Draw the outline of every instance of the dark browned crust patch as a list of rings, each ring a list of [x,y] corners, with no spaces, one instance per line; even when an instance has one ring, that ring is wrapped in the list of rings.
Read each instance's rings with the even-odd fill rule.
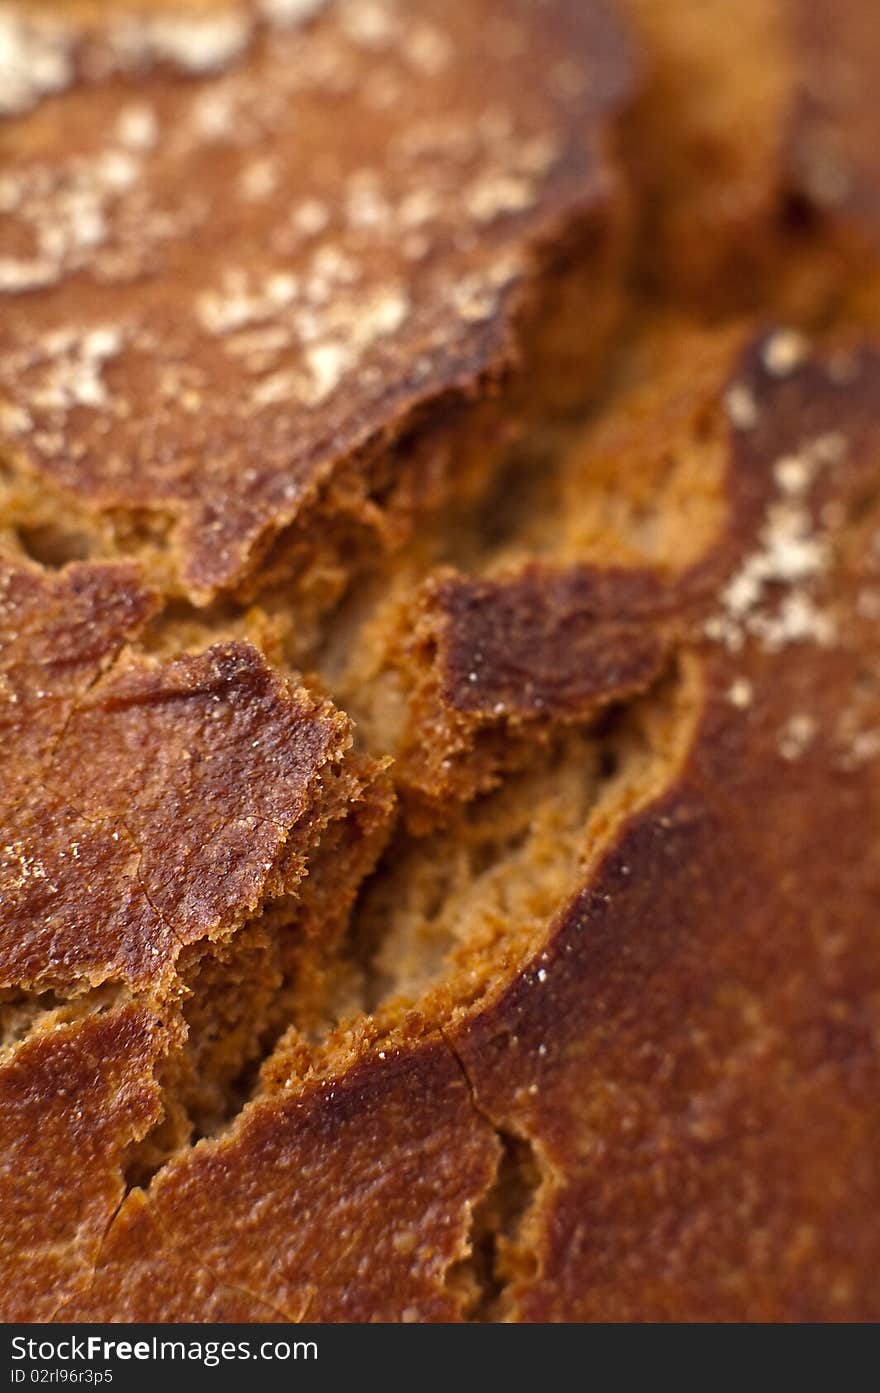
[[[380,22],[362,20],[358,5],[325,5],[308,25],[256,30],[226,72],[179,74],[148,29],[130,24],[123,43],[108,24],[104,53],[79,59],[93,80],[79,80],[0,132],[9,205],[0,234],[0,292],[6,291],[0,339],[0,439],[20,478],[11,504],[26,523],[51,497],[55,510],[71,507],[98,548],[136,549],[163,583],[201,602],[243,584],[275,540],[305,519],[319,553],[346,524],[379,533],[400,524],[414,492],[429,506],[468,484],[469,469],[443,451],[468,456],[470,420],[455,409],[498,394],[523,358],[498,417],[523,410],[513,399],[576,399],[619,311],[626,237],[623,199],[611,158],[614,125],[633,88],[633,63],[624,31],[607,0],[554,0],[537,14],[527,0],[423,1],[415,18],[402,6],[380,7]],[[417,456],[422,434],[429,440],[412,479],[401,458],[385,482],[398,443]],[[437,444],[438,410],[455,434]]]
[[[13,41],[56,54],[0,86],[10,121],[0,132],[0,427],[4,527],[0,598],[0,744],[6,761],[0,846],[0,1252],[5,1320],[781,1321],[877,1320],[880,1218],[878,906],[880,902],[880,348],[840,341],[815,350],[798,333],[636,326],[596,421],[573,441],[553,430],[558,502],[486,545],[439,555],[420,519],[455,499],[465,514],[525,416],[592,392],[601,348],[621,305],[629,210],[612,144],[633,84],[632,55],[610,2],[403,4],[331,0],[285,28],[250,5],[206,10],[195,61],[186,22],[80,20],[89,32],[12,24]],[[650,208],[658,275],[637,288],[642,307],[671,290],[709,317],[761,297],[797,243],[792,277],[810,318],[847,303],[873,218],[870,88],[804,87],[820,47],[873,51],[857,0],[831,11],[749,0],[724,74],[699,27],[727,8],[714,0],[686,31],[653,8],[662,73],[647,107],[668,202]],[[362,732],[329,700],[334,662],[303,680],[290,656],[332,651],[369,643]],[[321,647],[323,618],[361,568],[372,566],[380,608]],[[829,129],[851,176],[830,200],[803,151]],[[733,130],[726,105],[757,57],[767,59],[759,103]],[[382,609],[380,552],[397,549],[405,582]],[[708,114],[706,72],[725,80]]]
[[[351,1025],[317,1056],[287,1043],[260,1094],[225,1134],[172,1161],[154,1181],[147,1199],[178,1270],[184,1253],[196,1252],[206,1311],[240,1290],[270,1318],[447,1320],[472,1308],[472,1292],[456,1276],[467,1253],[471,1209],[491,1188],[501,1160],[495,1133],[530,1144],[540,1176],[499,1251],[504,1283],[493,1299],[494,1318],[541,1320],[696,1320],[871,1319],[876,1313],[878,1154],[874,1122],[877,967],[874,941],[880,870],[875,832],[880,811],[880,684],[865,596],[873,591],[880,357],[869,350],[851,357],[845,385],[831,357],[778,371],[780,344],[764,337],[732,357],[718,382],[715,409],[733,414],[728,435],[729,518],[711,555],[668,586],[664,614],[679,613],[675,660],[683,669],[693,720],[684,745],[670,747],[665,778],[635,801],[610,797],[579,889],[548,924],[527,965],[468,1007],[457,1006],[453,983],[405,1022]],[[137,1194],[119,1214],[87,1297],[66,1307],[67,1318],[178,1313],[178,1298],[136,1259],[129,1227],[149,1220]],[[620,590],[638,612],[642,590]]]

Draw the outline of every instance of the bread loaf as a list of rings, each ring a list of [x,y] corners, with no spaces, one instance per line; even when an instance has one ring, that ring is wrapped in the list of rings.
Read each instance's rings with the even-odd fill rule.
[[[873,58],[880,36],[870,0],[210,0],[34,4],[0,13],[0,1041],[0,1317],[7,1321],[869,1321],[879,1318],[880,1154],[877,1136],[880,858],[880,199]]]

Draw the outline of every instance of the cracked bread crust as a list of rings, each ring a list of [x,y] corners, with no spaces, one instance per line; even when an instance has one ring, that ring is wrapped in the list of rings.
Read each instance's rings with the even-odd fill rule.
[[[491,969],[472,1001],[452,977],[403,1008],[399,1000],[341,1028],[316,1052],[291,1035],[266,1062],[263,1087],[225,1133],[171,1159],[145,1193],[133,1191],[111,1225],[87,1292],[64,1305],[65,1319],[180,1318],[179,1265],[188,1262],[208,1313],[240,1298],[259,1305],[260,1319],[463,1319],[473,1307],[469,1223],[498,1176],[501,1136],[521,1138],[537,1157],[537,1174],[516,1228],[497,1239],[494,1260],[502,1290],[491,1318],[538,1320],[725,1319],[873,1319],[878,1175],[871,1119],[877,1069],[870,1044],[877,979],[873,937],[880,866],[877,857],[879,680],[869,601],[875,582],[878,355],[869,349],[849,357],[845,384],[836,357],[803,360],[779,373],[779,343],[768,337],[725,343],[713,391],[694,385],[694,422],[716,413],[725,439],[725,523],[704,561],[657,584],[662,603],[647,607],[646,624],[677,615],[672,698],[650,693],[641,709],[654,762],[614,772],[582,836],[582,864],[515,971]],[[139,1252],[137,1235],[153,1223],[165,1246]]]
[[[5,1272],[16,1271],[16,1281],[3,1284],[3,1316],[7,1321],[53,1320],[61,1299],[89,1286],[106,1234],[125,1193],[121,1168],[127,1148],[161,1113],[160,1091],[152,1076],[157,1057],[169,1047],[168,1031],[154,1014],[131,1002],[83,1021],[57,1024],[27,1040],[0,1064],[0,1114],[3,1138],[0,1184],[3,1220],[0,1232]]]
[[[479,92],[521,85],[522,33],[545,62],[536,90],[510,96],[514,127],[539,108],[586,120],[579,159],[548,172],[536,204],[477,221],[476,242],[412,257],[416,291],[443,265],[548,235],[538,316],[526,323],[502,293],[488,322],[436,302],[451,347],[400,437],[402,326],[393,326],[382,401],[360,399],[360,361],[337,403],[382,440],[362,452],[336,430],[315,445],[322,481],[294,518],[266,475],[243,481],[244,433],[231,471],[193,453],[183,486],[174,450],[136,479],[109,450],[127,431],[150,444],[144,397],[50,488],[37,425],[6,414],[33,456],[9,451],[0,598],[0,745],[6,757],[0,883],[0,1252],[16,1283],[0,1282],[2,1318],[69,1321],[876,1320],[880,1247],[877,1094],[880,759],[880,506],[880,348],[849,333],[823,344],[747,324],[697,331],[689,320],[721,310],[697,283],[743,233],[777,266],[760,230],[778,192],[781,120],[769,132],[772,197],[762,180],[704,244],[692,226],[658,305],[622,283],[605,148],[632,75],[609,5],[504,6],[480,0],[495,47]],[[470,8],[331,0],[324,5],[198,6],[208,28],[138,19],[125,42],[93,5],[66,8],[82,39],[33,23],[40,65],[2,68],[10,22],[0,15],[0,97],[18,102],[4,139],[28,178],[58,137],[53,113],[79,112],[78,143],[122,100],[114,141],[137,162],[191,157],[161,144],[168,112],[201,100],[236,184],[202,258],[173,228],[136,284],[115,260],[127,176],[110,160],[108,243],[54,245],[73,259],[56,285],[7,288],[14,334],[59,314],[62,335],[14,381],[77,432],[110,408],[119,350],[96,318],[85,338],[67,333],[69,314],[130,293],[150,310],[172,283],[203,289],[206,318],[245,315],[232,337],[279,326],[301,291],[250,281],[204,289],[231,223],[244,246],[273,202],[272,132],[223,134],[218,108],[292,47],[318,59],[319,89],[297,96],[327,151],[325,100],[350,108],[343,54],[375,113],[352,144],[401,127],[376,90],[414,65],[450,111],[472,113],[471,56],[443,49]],[[521,436],[527,383],[497,399],[515,326],[527,361],[549,354],[569,388],[630,290],[641,307],[590,420]],[[856,319],[844,225],[868,206],[844,201],[823,211],[841,324]],[[359,176],[345,192],[346,235],[366,248],[381,188]],[[577,328],[607,231],[612,300]],[[7,275],[36,267],[14,206]],[[178,385],[155,419],[200,432]],[[171,531],[130,495],[171,488]],[[599,81],[585,90],[568,60],[585,41]],[[344,615],[333,608],[364,561],[371,580]],[[739,307],[766,291],[729,271],[724,286]],[[720,183],[677,189],[682,229],[694,191],[712,208]],[[478,133],[496,152],[512,132],[495,114]],[[307,348],[331,341],[304,339],[286,391],[303,389]],[[538,373],[531,382],[546,416],[561,394]],[[526,500],[502,507],[524,470],[538,477]],[[855,0],[826,39],[858,35]],[[454,475],[457,510],[427,521]],[[224,520],[190,546],[200,508]],[[279,437],[303,418],[278,401]],[[139,558],[69,560],[96,547]],[[235,389],[250,385],[250,367],[235,360]],[[232,376],[210,382],[217,411]]]
[[[397,752],[399,785],[413,826],[429,826],[458,800],[466,801],[496,785],[500,771],[561,725],[591,724],[608,707],[631,699],[653,686],[663,671],[669,647],[661,626],[646,623],[642,610],[656,603],[656,576],[647,572],[531,565],[504,579],[480,579],[453,574],[432,577],[418,599],[415,617],[409,614],[402,665],[409,687],[407,721]],[[421,732],[431,730],[432,740],[425,743]]]
[[[537,973],[511,985],[498,1004],[464,1026],[455,1041],[482,1109],[538,1141],[552,1177],[518,1237],[533,1266],[529,1276],[514,1270],[509,1310],[520,1319],[868,1320],[876,1314],[872,1276],[880,1237],[871,1217],[880,1178],[871,1097],[876,1086],[875,1028],[878,771],[874,739],[853,742],[853,731],[874,729],[879,710],[876,642],[866,603],[875,569],[878,367],[873,351],[856,358],[846,389],[812,363],[782,381],[767,373],[759,347],[749,353],[734,376],[756,402],[754,425],[732,434],[731,484],[742,500],[730,535],[766,558],[766,525],[784,498],[810,508],[816,533],[800,515],[785,565],[752,567],[754,610],[744,605],[741,560],[720,590],[720,607],[738,623],[697,648],[700,671],[697,723],[676,771],[648,807],[619,823],[593,864],[593,875],[556,924]],[[764,602],[792,610],[787,585],[815,604],[833,607],[837,633],[816,640],[755,621]],[[810,466],[809,441],[834,439],[830,458]],[[810,536],[829,548],[811,555]]]
[[[537,13],[527,0],[421,4],[414,20],[403,6],[342,2],[317,6],[306,23],[278,28],[258,20],[258,6],[238,6],[243,39],[215,73],[186,69],[185,55],[123,17],[70,44],[68,82],[0,132],[4,161],[4,215],[0,238],[0,430],[15,475],[8,506],[25,521],[69,507],[93,546],[140,553],[163,585],[201,603],[243,585],[282,532],[292,546],[286,569],[308,568],[301,551],[319,552],[342,526],[333,561],[363,532],[381,535],[467,486],[509,421],[532,406],[577,397],[621,309],[627,214],[613,153],[615,125],[633,90],[634,70],[626,34],[607,0],[553,0]],[[488,437],[479,411],[449,411],[503,393]]]
[[[245,927],[272,904],[292,938],[308,935],[308,916],[321,902],[321,876],[330,874],[338,912],[377,856],[391,809],[381,764],[350,754],[351,728],[345,716],[272,669],[258,649],[241,641],[218,642],[202,653],[157,661],[130,647],[157,606],[130,566],[78,562],[53,575],[11,556],[3,564],[3,737],[10,774],[4,785],[0,871],[0,1014],[5,1029],[0,1067],[0,1108],[3,1112],[2,1235],[7,1271],[25,1264],[29,1278],[3,1293],[7,1319],[47,1319],[89,1281],[106,1230],[126,1193],[124,1168],[156,1127],[156,1165],[193,1130],[174,1094],[204,1093],[186,1072],[204,1062],[218,1075],[239,1073],[260,1045],[260,1021],[237,1047],[232,1019],[225,1054],[203,1041],[189,1000],[199,987],[192,969],[246,936]],[[335,855],[320,868],[323,838],[333,838]],[[240,992],[245,1011],[255,1003],[246,977]]]
[[[340,1321],[456,1319],[462,1304],[444,1283],[447,1269],[467,1256],[469,1210],[491,1182],[499,1148],[491,1125],[476,1116],[463,1073],[441,1039],[415,1044],[377,1069],[375,1056],[352,1062],[344,1076],[256,1103],[221,1147],[201,1147],[164,1171],[147,1193],[148,1208],[179,1254],[193,1252],[220,1287],[239,1289],[265,1308],[261,1319]],[[106,1319],[108,1311],[138,1309],[133,1293],[142,1288],[155,1319],[167,1319],[168,1302],[179,1304],[175,1273],[154,1264],[148,1293],[142,1278],[142,1251],[131,1229],[142,1222],[142,1200],[133,1196],[112,1226],[92,1290],[62,1313],[67,1320]],[[311,1216],[302,1225],[291,1221],[296,1214]],[[232,1249],[227,1238],[231,1231],[238,1236]]]
[[[230,935],[268,899],[293,891],[307,869],[307,847],[329,819],[335,780],[352,737],[345,717],[277,677],[256,650],[243,644],[218,644],[200,655],[157,662],[124,655],[102,676],[98,661],[114,638],[114,611],[102,606],[106,588],[125,622],[149,609],[149,598],[120,569],[86,565],[69,568],[58,582],[34,575],[32,566],[6,571],[10,592],[31,586],[32,624],[18,637],[18,651],[7,649],[10,674],[53,718],[46,737],[9,684],[7,737],[21,784],[5,794],[2,879],[4,920],[0,943],[2,986],[75,993],[114,980],[136,991],[162,988],[184,946]],[[90,680],[74,703],[63,702],[71,676],[63,647],[69,643],[80,665],[89,654],[78,647],[85,633],[93,646]],[[50,607],[58,595],[73,594],[77,609],[69,623]],[[363,788],[350,775],[343,803]],[[37,745],[26,764],[20,754],[30,740]],[[32,665],[36,658],[43,687],[35,687]],[[51,685],[53,671],[61,674],[60,692]]]

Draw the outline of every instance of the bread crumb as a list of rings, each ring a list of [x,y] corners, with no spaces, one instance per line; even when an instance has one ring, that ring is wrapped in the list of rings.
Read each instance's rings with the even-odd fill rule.
[[[270,158],[259,158],[248,164],[243,170],[239,180],[239,186],[243,199],[254,202],[270,197],[277,187],[280,177],[277,163]]]
[[[782,729],[777,747],[783,758],[790,762],[798,760],[814,739],[817,731],[816,719],[807,713],[797,713],[789,718]]]
[[[111,34],[111,44],[125,66],[142,67],[154,61],[166,62],[191,75],[200,76],[220,71],[242,53],[252,34],[252,22],[246,13],[234,8],[204,15],[169,14],[144,16],[122,20]]]
[[[487,223],[502,215],[523,211],[533,204],[535,195],[534,187],[524,178],[511,175],[497,175],[479,180],[470,188],[465,197],[466,211],[476,223]]]
[[[118,141],[125,146],[133,150],[150,150],[156,145],[158,134],[158,123],[154,109],[145,102],[135,102],[122,109],[117,122],[115,134]]]
[[[728,689],[727,696],[729,703],[740,709],[744,709],[751,705],[753,698],[753,690],[752,685],[746,678],[736,678]]]
[[[771,375],[778,377],[787,376],[807,358],[809,351],[809,344],[804,335],[792,329],[783,329],[774,333],[765,342],[761,355],[764,366]]]
[[[735,383],[728,388],[724,395],[724,405],[728,416],[732,424],[739,430],[747,431],[752,429],[756,426],[758,419],[758,412],[757,405],[752,389],[742,383]]]
[[[402,45],[403,54],[412,65],[429,76],[436,76],[447,67],[453,56],[453,47],[446,35],[434,25],[426,22],[416,24],[405,32]]]
[[[21,14],[8,10],[0,15],[0,116],[29,111],[43,96],[61,91],[73,80],[72,34],[58,19],[40,15]]]
[[[260,8],[263,16],[268,22],[280,28],[285,28],[304,23],[318,14],[320,10],[326,6],[327,0],[261,0]]]
[[[352,42],[368,48],[379,49],[387,47],[396,35],[397,29],[396,18],[387,6],[376,0],[350,0],[342,10],[340,18],[343,31]]]

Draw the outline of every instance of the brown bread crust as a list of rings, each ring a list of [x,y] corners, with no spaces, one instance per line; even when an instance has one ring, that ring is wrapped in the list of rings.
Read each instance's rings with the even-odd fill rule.
[[[876,1321],[880,1228],[877,905],[880,900],[880,392],[872,87],[858,76],[873,41],[865,5],[749,0],[726,73],[714,34],[729,6],[597,0],[203,4],[184,14],[107,13],[87,3],[0,18],[0,526],[0,1234],[2,1319],[49,1321]],[[822,342],[740,318],[754,302],[837,324]],[[765,64],[748,113],[739,104],[759,35]],[[642,267],[626,273],[632,206],[643,229]],[[619,121],[637,93],[631,148],[616,154]],[[627,302],[638,311],[609,354],[610,332]]]
[[[284,1046],[266,1075],[266,1090],[223,1135],[172,1161],[153,1182],[148,1201],[174,1262],[195,1253],[220,1290],[238,1289],[286,1319],[442,1319],[466,1315],[475,1298],[466,1273],[457,1274],[474,1208],[492,1189],[502,1143],[518,1137],[533,1149],[539,1172],[517,1223],[495,1248],[501,1291],[490,1316],[525,1319],[868,1319],[874,1317],[873,1277],[880,1241],[874,1220],[880,1182],[870,1100],[878,1084],[871,1042],[877,988],[874,925],[880,867],[874,834],[880,794],[875,733],[880,709],[865,602],[873,583],[874,479],[880,358],[869,350],[850,360],[845,386],[835,358],[773,373],[779,341],[761,339],[729,352],[712,394],[694,401],[694,420],[714,412],[726,436],[728,517],[708,561],[667,586],[665,614],[677,607],[682,627],[675,648],[680,683],[671,725],[660,720],[661,776],[613,791],[594,821],[580,885],[545,926],[522,970],[491,982],[473,1005],[457,1008],[454,979],[431,994],[408,1024],[391,1014],[331,1044],[306,1083],[297,1082],[297,1046]],[[180,1314],[178,1295],[159,1303],[155,1251],[136,1261],[128,1225],[146,1222],[137,1194],[112,1226],[90,1296],[65,1308],[68,1318]]]
[[[2,1119],[3,1148],[0,1182],[4,1271],[17,1273],[14,1281],[4,1282],[3,1314],[6,1321],[52,1320],[63,1297],[89,1286],[108,1228],[126,1192],[120,1170],[127,1146],[160,1116],[159,1090],[152,1078],[157,1055],[168,1046],[160,1020],[131,1003],[70,1025],[60,1022],[24,1044],[0,1066],[0,1115]]]
[[[292,891],[306,868],[296,845],[301,822],[309,820],[312,839],[327,820],[320,774],[342,759],[351,735],[344,717],[278,679],[257,651],[242,644],[227,644],[159,664],[128,656],[102,678],[95,662],[90,687],[68,711],[45,675],[40,699],[57,713],[55,738],[22,773],[22,794],[11,797],[5,814],[4,925],[0,948],[4,986],[75,991],[110,980],[138,989],[162,985],[181,950],[189,944],[230,934],[268,898]],[[74,567],[45,590],[71,589],[79,603],[101,592],[102,568]],[[80,632],[67,633],[49,610],[51,661],[67,684],[70,676],[59,637],[75,644]],[[10,748],[18,750],[39,731],[24,702],[10,706],[24,718],[9,728]],[[99,609],[89,616],[97,648],[112,614]],[[45,634],[29,631],[20,639],[28,661]]]
[[[0,388],[4,433],[20,482],[19,509],[40,515],[46,490],[100,545],[140,551],[166,585],[201,603],[243,584],[283,532],[287,571],[303,569],[340,534],[335,551],[356,549],[363,532],[391,541],[410,516],[465,487],[524,402],[577,396],[619,310],[626,241],[625,202],[613,164],[614,127],[633,89],[633,65],[625,33],[607,0],[554,0],[537,15],[528,0],[422,3],[414,20],[401,8],[322,4],[306,22],[281,29],[258,23],[256,6],[238,7],[244,29],[227,69],[212,77],[186,68],[187,43],[121,17],[91,38],[68,40],[71,84],[0,134],[10,203],[0,265],[0,288],[7,290],[0,343]],[[496,396],[518,362],[521,368],[489,421],[473,399]]]

